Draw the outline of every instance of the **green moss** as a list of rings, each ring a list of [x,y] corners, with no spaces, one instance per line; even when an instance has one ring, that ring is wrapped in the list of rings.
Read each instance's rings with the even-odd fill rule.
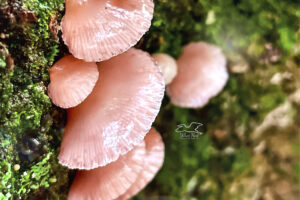
[[[0,199],[3,200],[9,200],[12,195],[10,188],[12,187],[12,180],[13,176],[11,163],[9,162],[12,160],[11,149],[12,151],[11,141],[9,137],[3,132],[0,129],[0,142],[1,140],[0,147],[0,175],[1,179],[0,180]]]
[[[48,80],[48,70],[58,53],[58,42],[49,27],[51,23],[51,19],[55,16],[54,20],[60,17],[59,10],[62,9],[63,1],[28,1],[23,2],[26,7],[15,8],[14,14],[17,22],[21,21],[22,24],[16,26],[13,21],[6,32],[10,32],[10,37],[5,41],[14,62],[14,70],[10,73],[1,73],[1,76],[6,76],[5,79],[1,79],[2,88],[1,93],[5,94],[7,101],[1,101],[1,107],[6,109],[4,110],[6,115],[1,116],[2,121],[5,121],[4,126],[5,130],[10,131],[14,130],[17,133],[21,133],[29,129],[35,129],[39,127],[42,116],[48,113],[52,105],[49,98],[45,93]],[[33,21],[27,22],[26,15],[23,19],[19,19],[19,12],[30,13],[34,16],[29,19],[37,19],[37,22]]]
[[[46,190],[51,191],[46,196],[52,199],[58,199],[66,195],[67,190],[63,193],[58,191],[63,187],[68,187],[67,170],[58,164],[57,159],[57,147],[60,138],[55,135],[55,127],[62,126],[55,123],[60,119],[53,120],[52,117],[57,112],[46,93],[49,80],[48,70],[51,66],[58,55],[59,49],[59,42],[55,30],[55,25],[60,18],[63,10],[63,0],[49,1],[38,1],[26,0],[24,1],[17,1],[13,4],[1,4],[1,18],[5,24],[5,28],[1,29],[1,34],[8,35],[2,40],[0,56],[0,114],[1,130],[5,131],[7,140],[11,142],[9,146],[1,149],[1,154],[6,154],[1,161],[1,173],[4,173],[1,187],[1,199],[18,198],[26,199],[30,197],[44,195]],[[17,172],[11,168],[16,164],[19,164],[21,168]]]
[[[1,170],[0,174],[1,178],[0,191],[0,199],[3,200],[7,200],[11,198],[12,196],[11,192],[10,191],[12,180],[11,182],[12,176],[12,166],[9,164],[3,161],[1,161],[0,164],[0,170]]]
[[[228,0],[230,1],[217,0],[209,1],[201,0],[197,1],[191,0],[177,1],[155,0],[156,4],[152,28],[145,38],[144,48],[152,52],[156,51],[168,53],[176,57],[180,54],[181,46],[191,41],[195,41],[204,40],[222,46],[224,50],[229,51],[235,50],[239,51],[258,39],[273,43],[281,47],[283,51],[287,54],[291,51],[298,38],[297,29],[298,31],[299,4],[291,0],[279,2],[275,0],[268,1]]]
[[[25,197],[29,192],[35,193],[32,195],[40,195],[48,199],[60,199],[63,194],[56,194],[55,189],[59,189],[61,187],[65,187],[68,183],[68,170],[59,165],[56,158],[58,156],[50,151],[41,161],[32,166],[29,170],[23,171],[23,173],[16,177],[13,177],[19,182],[18,185],[19,187],[17,191],[18,196]],[[55,193],[50,192],[46,194],[41,193],[46,189]],[[61,174],[56,174],[58,170]]]
[[[8,52],[7,48],[0,43],[0,46],[2,49],[0,53],[0,61],[1,65],[0,72],[0,92],[0,121],[1,123],[5,123],[5,116],[8,111],[9,111],[10,107],[8,104],[13,92],[13,85],[10,81],[11,75],[12,75],[7,65],[7,58],[9,53]]]
[[[209,159],[212,154],[212,146],[209,139],[206,137],[201,137],[201,139],[193,141],[185,140],[179,137],[179,133],[173,133],[174,135],[167,144],[166,152],[165,163],[163,168],[157,177],[157,184],[160,184],[161,195],[179,196],[180,193],[183,192],[189,181],[197,170],[201,168],[207,170]]]

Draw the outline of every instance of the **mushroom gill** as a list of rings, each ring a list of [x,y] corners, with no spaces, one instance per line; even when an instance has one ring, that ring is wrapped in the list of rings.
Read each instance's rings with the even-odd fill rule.
[[[146,152],[143,163],[143,167],[136,180],[126,192],[118,198],[116,199],[119,200],[124,200],[128,199],[132,197],[142,190],[155,176],[161,167],[162,167],[164,159],[164,144],[160,135],[154,128],[152,128],[145,138],[146,148]]]
[[[131,47],[136,44],[149,28],[151,26],[151,22],[153,15],[154,5],[152,0],[66,0],[66,13],[62,20],[62,36],[65,43],[69,48],[69,51],[76,57],[89,62],[92,61],[103,61],[126,51]]]
[[[100,167],[96,169],[90,170],[80,170],[78,171],[69,191],[68,200],[87,200],[85,199],[94,200],[111,200],[116,198],[125,192],[135,181],[139,173],[142,169],[142,164],[144,159],[145,153],[145,143],[143,140],[142,143],[137,146],[131,151],[125,155],[120,157],[117,161],[111,163],[104,167]]]
[[[79,170],[76,175],[75,179],[71,186],[68,196],[68,200],[83,200],[87,199],[92,200],[114,200],[112,199],[120,200],[127,199],[138,193],[141,190],[152,180],[163,164],[164,158],[164,144],[160,135],[153,127],[143,141],[132,150],[125,155],[121,156],[118,160],[107,165],[106,166],[91,170]]]
[[[99,63],[98,66],[100,76],[93,91],[82,104],[76,107],[68,110],[68,120],[65,128],[59,156],[60,163],[70,168],[91,169],[106,165],[111,162],[117,160],[119,156],[125,154],[142,141],[149,130],[159,111],[164,93],[164,83],[163,76],[158,67],[148,53],[133,48],[128,51],[109,60]]]
[[[89,63],[75,58],[71,55],[69,55],[64,57],[54,64],[50,69],[50,83],[48,87],[48,94],[54,104],[62,108],[67,108],[74,107],[81,103],[92,91],[98,79],[99,75],[98,69],[96,63]]]

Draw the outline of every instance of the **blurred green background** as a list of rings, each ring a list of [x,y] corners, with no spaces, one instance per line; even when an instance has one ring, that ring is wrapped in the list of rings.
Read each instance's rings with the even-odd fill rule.
[[[136,46],[151,53],[158,52],[168,53],[177,59],[183,46],[192,41],[203,41],[218,45],[227,57],[230,78],[224,90],[201,109],[185,109],[173,106],[166,96],[154,126],[162,134],[166,147],[166,156],[163,168],[154,180],[136,199],[160,199],[251,200],[299,200],[300,190],[300,71],[300,2],[288,0],[155,0],[155,12],[151,29]],[[61,40],[58,24],[64,12],[63,0],[0,0],[0,130],[0,199],[65,199],[75,171],[69,170],[57,164],[57,156],[66,115],[64,111],[52,105],[46,93],[46,88],[49,81],[48,68],[67,51]],[[175,131],[178,124],[189,124],[196,121],[204,125],[201,130],[204,134],[197,139],[185,140]]]

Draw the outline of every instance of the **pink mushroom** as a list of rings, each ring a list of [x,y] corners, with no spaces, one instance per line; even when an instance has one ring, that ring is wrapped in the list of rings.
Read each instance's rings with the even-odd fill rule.
[[[96,63],[88,63],[81,60],[75,58],[71,55],[64,57],[57,62],[51,67],[50,72],[50,80],[51,82],[48,87],[48,93],[53,103],[60,107],[64,108],[68,108],[76,106],[82,102],[92,91],[98,79],[99,74]]]
[[[201,107],[208,103],[209,99],[215,96],[222,90],[228,79],[228,73],[226,67],[226,59],[219,47],[202,42],[196,43],[191,43],[183,48],[183,54],[179,58],[177,62],[178,66],[178,74],[167,88],[167,93],[170,97],[173,104],[183,107],[194,108]]]
[[[128,51],[107,61],[99,63],[98,66],[100,76],[93,91],[82,104],[76,107],[68,110],[68,121],[64,133],[59,156],[60,163],[70,168],[91,169],[103,166],[118,159],[119,156],[125,154],[142,141],[149,130],[159,111],[164,93],[164,83],[163,76],[158,67],[148,53],[133,48]]]
[[[151,25],[151,21],[153,16],[154,5],[152,0],[66,0],[66,13],[62,20],[62,25],[63,39],[69,50],[75,57],[89,61],[103,61],[124,52],[137,43]]]
[[[120,157],[117,161],[111,163],[106,166],[91,170],[81,170],[77,172],[75,179],[69,191],[68,200],[111,200],[116,198],[125,192],[136,180],[140,171],[142,170],[143,162],[145,154],[145,143],[143,140],[142,143],[134,148],[134,149],[125,155]]]
[[[143,168],[139,174],[136,180],[128,190],[122,195],[117,199],[119,200],[125,200],[130,198],[135,195],[140,191],[154,178],[156,174],[162,166],[164,159],[164,144],[160,135],[154,128],[152,128],[145,138],[146,148],[146,153],[143,164]]]
[[[142,142],[127,154],[122,156],[116,161],[111,163],[106,166],[91,170],[81,170],[77,172],[74,182],[72,184],[68,197],[69,200],[83,200],[87,199],[92,200],[98,200],[127,199],[136,194],[146,186],[154,177],[163,164],[164,156],[164,145],[161,137],[157,131],[152,128],[148,134]]]
[[[164,76],[165,83],[166,85],[170,84],[177,74],[177,64],[175,59],[167,54],[161,53],[157,53],[159,54],[153,54],[152,56],[157,63],[158,65],[161,69]]]

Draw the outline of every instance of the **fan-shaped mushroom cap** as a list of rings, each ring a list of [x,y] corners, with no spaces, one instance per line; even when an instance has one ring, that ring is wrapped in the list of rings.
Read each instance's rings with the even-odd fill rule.
[[[64,108],[68,108],[76,106],[82,102],[92,91],[98,79],[99,74],[98,69],[96,63],[89,63],[75,58],[71,55],[64,57],[57,62],[51,67],[50,72],[50,80],[51,82],[48,87],[48,93],[53,103],[60,107]]]
[[[151,21],[153,16],[154,5],[152,0],[66,0],[66,13],[62,20],[62,25],[63,39],[69,50],[75,57],[89,61],[103,61],[124,52],[137,43],[151,25]]]
[[[126,191],[135,181],[140,171],[142,170],[143,162],[145,155],[145,143],[143,140],[142,143],[134,148],[134,149],[125,155],[120,157],[117,161],[111,163],[106,166],[91,170],[87,171],[86,170],[78,171],[70,189],[68,196],[68,200],[106,200],[115,199]]]
[[[149,130],[159,111],[164,93],[164,82],[162,73],[149,54],[140,50],[132,49],[124,53],[107,61],[102,62],[98,64],[100,77],[93,91],[83,103],[76,107],[68,110],[68,121],[65,129],[59,157],[60,163],[71,168],[90,169],[105,165],[118,159],[119,155],[125,154],[142,141]]]
[[[179,58],[177,62],[178,66],[178,73],[172,82],[167,88],[167,93],[170,97],[173,104],[183,107],[195,108],[196,107],[201,107],[208,103],[209,99],[215,96],[222,90],[228,79],[228,73],[226,67],[226,59],[219,47],[202,42],[196,43],[191,43],[183,48],[183,54]]]
[[[143,164],[143,168],[140,173],[136,180],[128,190],[123,195],[118,198],[118,200],[123,200],[128,199],[135,195],[145,187],[155,176],[157,172],[158,172],[162,165],[164,160],[164,144],[160,135],[154,128],[152,128],[145,138],[146,148],[146,153]]]
[[[163,53],[159,53],[157,54],[153,54],[152,56],[157,63],[158,65],[161,69],[164,76],[165,83],[166,85],[172,82],[172,81],[175,77],[177,74],[177,64],[175,59],[168,55]]]

